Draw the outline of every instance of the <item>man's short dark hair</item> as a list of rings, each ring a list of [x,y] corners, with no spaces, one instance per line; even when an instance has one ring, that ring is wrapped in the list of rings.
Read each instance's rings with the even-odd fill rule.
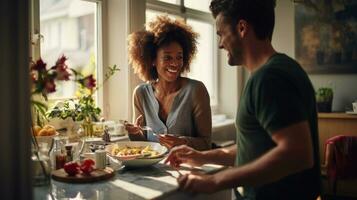
[[[245,20],[252,25],[256,35],[258,39],[264,40],[268,38],[271,40],[275,22],[275,16],[274,12],[275,4],[275,0],[212,0],[210,5],[210,9],[215,19],[220,13],[231,23],[233,29],[239,20]]]

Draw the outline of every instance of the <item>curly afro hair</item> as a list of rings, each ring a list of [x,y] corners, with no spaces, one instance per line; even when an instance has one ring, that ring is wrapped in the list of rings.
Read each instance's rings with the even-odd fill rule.
[[[161,47],[168,45],[173,42],[177,42],[183,49],[183,67],[182,72],[189,71],[190,64],[197,51],[197,40],[198,34],[193,31],[191,27],[181,20],[175,20],[171,19],[166,15],[159,16],[153,21],[146,24],[146,30],[135,32],[129,35],[128,40],[129,62],[132,66],[136,74],[144,81],[153,81],[157,80],[158,76],[156,69],[152,64],[157,55],[157,50]]]

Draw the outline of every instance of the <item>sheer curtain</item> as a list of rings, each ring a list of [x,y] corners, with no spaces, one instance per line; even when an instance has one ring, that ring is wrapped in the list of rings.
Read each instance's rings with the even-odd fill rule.
[[[30,130],[29,81],[29,1],[19,0],[2,0],[0,7],[0,123],[0,199],[32,199],[30,160]]]

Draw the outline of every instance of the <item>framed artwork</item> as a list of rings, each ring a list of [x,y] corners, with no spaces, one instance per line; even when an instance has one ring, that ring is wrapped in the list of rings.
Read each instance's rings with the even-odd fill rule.
[[[347,73],[357,73],[357,0],[294,0],[295,4],[295,57],[308,73],[323,74],[332,73],[336,74]]]

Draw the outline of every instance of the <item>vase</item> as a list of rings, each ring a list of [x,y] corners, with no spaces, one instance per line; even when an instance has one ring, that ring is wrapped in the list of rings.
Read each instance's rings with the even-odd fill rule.
[[[317,108],[318,112],[323,112],[330,113],[332,110],[332,101],[329,101],[325,102],[317,102]]]
[[[92,137],[94,136],[93,123],[91,119],[91,117],[85,117],[83,121],[82,126],[84,133],[85,137]]]

